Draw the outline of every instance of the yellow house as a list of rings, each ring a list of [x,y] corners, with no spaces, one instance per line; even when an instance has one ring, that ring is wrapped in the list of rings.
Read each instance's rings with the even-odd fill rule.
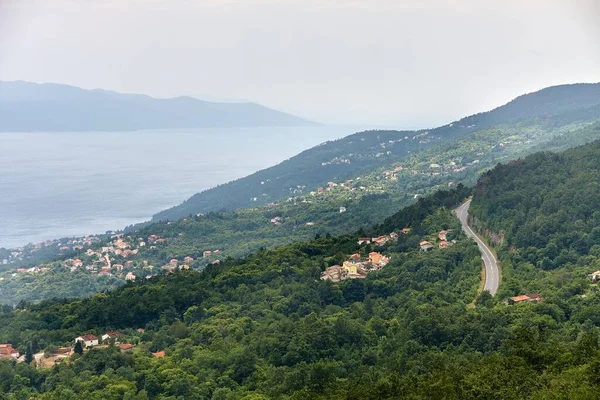
[[[357,265],[349,261],[345,261],[343,264],[343,267],[347,270],[349,274],[357,274]]]

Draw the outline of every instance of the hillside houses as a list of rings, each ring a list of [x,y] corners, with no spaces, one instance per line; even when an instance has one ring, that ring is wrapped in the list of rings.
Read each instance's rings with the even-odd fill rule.
[[[453,231],[450,229],[446,230],[442,230],[437,233],[437,244],[439,249],[446,249],[454,245],[457,240],[448,241],[448,235]],[[435,247],[434,242],[427,240],[422,240],[419,244],[419,250],[425,252],[430,250]],[[432,241],[435,242],[435,240]]]
[[[398,240],[399,236],[397,233],[393,232],[391,234],[387,235],[383,235],[376,237],[359,237],[358,240],[358,245],[369,244],[373,244],[377,246],[382,246],[387,243],[391,241],[395,241]]]
[[[369,272],[379,270],[385,266],[389,262],[389,258],[377,252],[370,252],[366,261],[362,261],[359,253],[351,255],[349,261],[344,261],[343,266],[335,265],[328,268],[321,274],[321,280],[328,281],[335,283],[349,279],[362,279],[366,278]]]

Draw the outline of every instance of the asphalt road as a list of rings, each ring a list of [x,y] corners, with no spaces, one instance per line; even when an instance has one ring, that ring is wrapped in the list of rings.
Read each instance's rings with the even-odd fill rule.
[[[467,222],[468,218],[468,211],[470,206],[471,200],[469,200],[456,209],[456,213],[461,222],[463,231],[476,242],[480,250],[485,267],[485,283],[484,290],[486,290],[493,296],[495,295],[498,289],[500,276],[497,261],[494,255],[487,246],[473,231],[469,226]]]

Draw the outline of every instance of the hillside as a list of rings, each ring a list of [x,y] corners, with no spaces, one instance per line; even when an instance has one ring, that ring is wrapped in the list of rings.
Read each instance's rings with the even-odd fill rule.
[[[409,156],[400,161],[355,177],[353,181],[337,181],[320,191],[297,196],[292,199],[265,206],[195,216],[172,222],[153,223],[138,229],[127,230],[124,239],[131,247],[124,253],[115,250],[116,239],[108,237],[62,239],[41,247],[32,245],[19,252],[8,253],[9,264],[0,266],[0,294],[8,303],[15,304],[22,300],[38,300],[54,296],[83,297],[123,284],[128,273],[144,276],[157,274],[174,260],[181,264],[189,257],[195,261],[188,265],[198,270],[210,263],[230,257],[241,257],[261,248],[272,248],[297,241],[307,241],[317,236],[338,235],[353,232],[376,235],[370,227],[383,221],[397,210],[437,190],[464,184],[473,185],[480,174],[500,163],[520,158],[537,151],[558,151],[600,139],[600,123],[573,123],[552,128],[557,116],[542,119],[535,119],[512,124],[497,125]],[[73,259],[81,260],[82,267],[73,269]],[[159,237],[160,241],[147,246],[150,237]],[[204,252],[218,250],[218,254],[204,257]],[[44,272],[29,272],[18,268],[34,268]],[[112,267],[107,262],[107,257],[113,265],[124,267]]]
[[[472,216],[476,218],[481,229],[491,233],[502,249],[510,249],[511,257],[517,260],[525,260],[533,267],[545,270],[552,270],[574,264],[597,270],[600,265],[600,200],[598,196],[600,177],[600,140],[590,144],[560,153],[538,153],[505,165],[501,165],[483,175],[475,189],[475,196],[471,208]]]
[[[418,131],[368,131],[355,134],[342,139],[325,143],[302,153],[273,167],[263,170],[244,178],[198,193],[180,205],[156,214],[152,220],[177,219],[193,214],[250,207],[266,204],[313,191],[331,181],[341,181],[353,178],[361,174],[399,162],[410,155],[434,148],[457,139],[501,125],[515,125],[526,120],[538,125],[544,130],[550,130],[577,123],[600,120],[600,84],[575,84],[547,88],[537,92],[521,96],[507,104],[490,111],[474,115],[435,129]]]
[[[124,94],[103,90],[86,90],[71,86],[55,84],[39,84],[20,81],[16,82],[0,82],[0,131],[8,132],[35,131],[123,131],[153,129],[277,126],[302,126],[313,124],[303,119],[253,103],[220,103],[203,101],[189,97],[180,97],[168,99],[158,99],[143,95],[133,94]]]
[[[0,312],[0,343],[9,343],[27,357],[35,358],[39,367],[0,359],[0,389],[7,398],[72,399],[360,399],[580,399],[597,399],[600,358],[598,316],[600,289],[583,273],[580,261],[545,271],[531,266],[511,264],[511,249],[499,248],[504,270],[510,275],[504,293],[492,298],[483,294],[472,307],[480,279],[481,259],[477,247],[460,233],[458,220],[450,212],[468,193],[447,190],[422,200],[390,217],[385,224],[373,229],[382,234],[398,233],[398,237],[375,250],[391,258],[385,267],[368,273],[365,279],[350,279],[337,283],[318,279],[325,268],[349,259],[364,258],[374,250],[372,245],[358,245],[354,235],[319,239],[256,252],[242,259],[230,259],[197,272],[184,270],[142,282],[131,283],[115,291],[76,301],[58,300],[35,304],[22,304],[15,310],[5,306]],[[505,187],[514,178],[516,187],[528,188],[517,180],[523,171],[515,165],[497,167],[489,176],[503,172],[498,184],[483,177],[473,198],[474,205],[494,201],[484,193]],[[69,355],[74,338],[86,333],[99,336],[117,329],[107,344]],[[452,247],[418,251],[420,240],[436,241],[439,229],[451,229],[456,241]],[[504,303],[505,297],[539,289],[543,302]],[[524,224],[534,223],[537,215],[533,210],[521,219]],[[519,254],[523,260],[540,249],[531,247]],[[577,236],[587,228],[576,224],[569,227]],[[414,229],[407,233],[400,231],[407,224]],[[562,204],[559,211],[567,211],[569,204]]]

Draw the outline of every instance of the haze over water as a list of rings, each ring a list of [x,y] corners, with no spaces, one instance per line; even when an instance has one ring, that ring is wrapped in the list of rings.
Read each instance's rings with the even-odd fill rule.
[[[154,213],[180,203],[196,192],[242,177],[280,162],[322,142],[343,137],[361,129],[352,127],[304,127],[300,128],[251,128],[118,132],[24,133],[0,133],[0,247],[10,248],[57,238],[101,233],[113,229],[121,229],[128,225],[148,220]]]

